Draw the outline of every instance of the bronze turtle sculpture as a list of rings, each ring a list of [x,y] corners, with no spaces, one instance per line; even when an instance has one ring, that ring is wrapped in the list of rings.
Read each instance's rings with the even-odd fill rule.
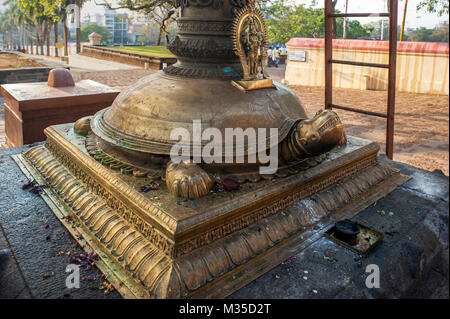
[[[107,164],[113,168],[139,176],[146,176],[156,179],[165,178],[169,188],[174,195],[186,198],[195,198],[207,194],[213,186],[214,177],[231,176],[241,182],[247,180],[254,181],[267,177],[259,173],[260,162],[228,163],[171,163],[170,150],[178,142],[170,137],[172,129],[183,128],[193,134],[193,120],[201,120],[202,129],[215,128],[225,135],[225,128],[240,128],[244,131],[248,128],[277,128],[279,168],[275,176],[283,175],[283,171],[308,158],[312,158],[319,161],[324,158],[319,156],[324,154],[337,145],[345,142],[343,126],[336,113],[330,110],[319,111],[315,116],[309,115],[294,92],[280,83],[274,81],[275,88],[258,90],[245,93],[234,88],[228,81],[199,79],[195,81],[158,72],[142,79],[124,91],[117,97],[112,106],[97,113],[92,119],[81,119],[75,126],[87,128],[79,123],[90,121],[91,132],[87,140],[87,148],[93,156]],[[245,157],[251,156],[252,149],[245,149]],[[202,148],[210,141],[202,141]],[[173,90],[164,90],[171,86]],[[266,140],[270,140],[270,133]]]
[[[298,166],[307,167],[315,165],[324,159],[324,155],[335,146],[345,142],[344,128],[336,113],[330,110],[323,110],[312,116],[308,113],[295,93],[285,85],[265,78],[266,40],[245,42],[245,28],[249,28],[250,22],[233,20],[233,18],[254,19],[253,31],[258,28],[258,36],[266,36],[262,15],[257,10],[253,1],[231,1],[218,1],[215,6],[199,5],[192,1],[180,2],[181,9],[178,21],[178,34],[167,46],[176,55],[178,62],[139,80],[122,91],[110,107],[102,110],[90,118],[80,119],[74,127],[78,133],[87,134],[86,147],[89,153],[104,164],[125,173],[165,180],[170,191],[176,196],[187,198],[196,198],[207,194],[219,179],[232,177],[241,183],[247,181],[255,182],[262,178],[270,179],[276,176],[282,177],[298,171]],[[227,136],[227,130],[264,130],[267,134],[262,142],[249,135],[243,145],[233,144],[230,149],[222,142],[219,161],[211,161],[210,155],[202,152],[212,139],[194,139],[208,128],[221,136]],[[174,146],[180,143],[172,132],[182,129],[192,138],[187,141],[190,150],[183,155],[183,160],[176,162],[172,160]],[[261,74],[248,75],[249,70],[260,73],[255,67],[247,69],[244,46],[253,44],[261,47],[253,48],[251,52],[261,52]],[[277,170],[271,173],[260,173],[264,163],[259,159],[253,162],[256,154],[270,153],[275,146],[277,153]],[[252,79],[250,86],[257,85],[261,75],[266,86],[253,90],[238,90],[233,80]],[[223,160],[230,151],[233,155],[240,151],[241,159]],[[231,27],[241,26],[234,36],[230,33]],[[195,124],[201,123],[200,134]],[[240,48],[240,53],[233,50]]]

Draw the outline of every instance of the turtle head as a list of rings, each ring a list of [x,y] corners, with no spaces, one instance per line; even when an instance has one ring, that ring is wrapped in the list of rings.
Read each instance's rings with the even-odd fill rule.
[[[340,143],[344,136],[343,126],[337,114],[331,110],[319,110],[313,118],[300,122],[297,127],[296,134],[296,138],[302,149],[310,156],[316,156],[328,152],[335,146]]]

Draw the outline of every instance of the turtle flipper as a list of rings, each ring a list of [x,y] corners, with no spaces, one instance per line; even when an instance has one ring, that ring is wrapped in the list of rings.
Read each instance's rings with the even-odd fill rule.
[[[167,166],[166,171],[166,180],[167,186],[172,194],[176,196],[188,199],[191,198],[198,198],[207,194],[213,188],[214,183],[210,175],[196,164],[183,162],[177,163],[170,161]]]

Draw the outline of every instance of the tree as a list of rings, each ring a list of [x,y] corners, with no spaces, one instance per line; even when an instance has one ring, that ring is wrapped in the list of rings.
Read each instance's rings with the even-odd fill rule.
[[[176,19],[175,10],[172,4],[166,3],[158,7],[157,7],[147,13],[150,18],[158,25],[159,29],[159,34],[157,39],[157,43],[156,45],[160,46],[163,33],[167,33],[166,28]]]
[[[40,0],[17,0],[17,3],[20,9],[29,20],[33,21],[36,35],[36,44],[40,49],[40,54],[43,55],[44,49],[43,50],[44,38],[44,26],[46,19],[45,10]],[[36,51],[37,54],[37,48]]]
[[[311,6],[307,7],[303,5],[296,5],[285,0],[276,0],[268,4],[261,3],[261,9],[265,17],[268,33],[269,43],[279,42],[284,43],[293,37],[312,37],[314,38],[323,37],[324,27],[324,13],[323,9],[316,9]]]
[[[75,4],[81,9],[86,0],[39,0],[44,7],[47,15],[51,17],[52,20],[55,24],[55,43],[57,39],[57,22],[61,21],[63,25],[64,41],[64,55],[67,56],[68,54],[68,48],[67,41],[68,31],[66,26],[67,14],[67,9],[69,5]],[[81,43],[80,28],[76,27],[76,45],[77,53],[79,53],[81,49]]]
[[[438,13],[439,17],[445,14],[449,15],[449,0],[422,0],[417,6],[417,10],[421,10],[425,9],[427,12],[434,13]]]
[[[67,0],[39,0],[44,9],[44,14],[48,17],[47,22],[53,24],[54,32],[55,56],[58,56],[58,49],[56,48],[56,44],[58,41],[58,24],[61,20],[65,25],[65,8],[69,1]],[[47,41],[48,53],[49,55],[49,47],[50,35],[48,34]],[[51,26],[49,24],[48,29],[48,33],[50,33]]]
[[[286,0],[275,0],[267,3],[261,3],[260,7],[265,17],[268,33],[269,42],[274,43],[284,43],[293,37],[320,38],[324,37],[324,10],[319,8],[314,8],[315,4],[314,0],[309,6],[301,5],[297,5],[293,2]],[[347,38],[365,38],[369,36],[372,29],[363,27],[358,20],[351,20],[347,22]],[[334,22],[334,32],[336,38],[343,38],[343,30],[344,18],[337,18]],[[336,6],[336,1],[333,1],[333,6]]]
[[[142,34],[138,36],[138,41],[141,42],[148,44],[151,41],[156,37],[154,30],[155,32],[155,30],[151,25],[147,23],[148,24],[144,24],[140,30],[138,31]]]
[[[364,25],[364,27],[368,32],[368,37],[372,39],[380,40],[381,38],[382,20],[377,20],[379,21],[373,21],[368,23]],[[383,35],[382,39],[388,39],[389,37],[389,21],[388,19],[384,19]]]
[[[2,28],[4,38],[4,42],[7,41],[9,47],[11,48],[24,47],[24,25],[26,21],[26,17],[19,6],[15,0],[7,0],[4,4],[8,6],[6,11],[3,13],[1,30]]]
[[[114,7],[107,2],[107,0],[103,0],[102,6],[103,4],[110,9],[115,10],[124,8],[146,14],[159,26],[159,34],[157,42],[157,45],[160,45],[163,34],[168,32],[166,30],[171,23],[176,20],[176,7],[178,7],[181,0],[118,0],[118,6]]]
[[[430,37],[430,41],[435,42],[448,42],[449,40],[449,25],[448,20],[447,22],[443,24],[434,30]]]
[[[15,44],[15,38],[16,26],[13,21],[15,13],[14,14],[15,9],[14,8],[10,3],[8,7],[1,15],[0,18],[0,29],[2,33],[3,41],[3,45],[7,47],[6,48],[10,49],[14,48]]]
[[[81,27],[81,41],[85,42],[88,41],[88,35],[92,33],[92,32],[96,32],[102,36],[101,42],[104,43],[108,42],[111,37],[111,33],[110,32],[106,27],[102,26],[99,25],[93,22],[91,22]]]
[[[69,35],[68,29],[66,25],[67,17],[67,9],[66,11],[67,6],[73,3],[73,0],[58,0],[59,4],[58,5],[58,13],[61,18],[62,26],[63,26],[64,56],[68,56],[68,33]]]
[[[435,29],[429,29],[422,27],[418,29],[413,33],[408,36],[408,41],[421,42],[448,42],[449,40],[449,27],[448,23],[446,23]]]
[[[432,35],[433,31],[432,29],[428,29],[424,27],[420,27],[413,33],[408,36],[408,41],[419,42],[426,42],[430,41],[430,36]]]
[[[372,30],[361,25],[359,21],[355,20],[351,20],[347,22],[346,38],[351,39],[366,38],[370,37],[371,31]],[[337,23],[336,38],[343,38],[343,30],[344,18],[337,18]]]

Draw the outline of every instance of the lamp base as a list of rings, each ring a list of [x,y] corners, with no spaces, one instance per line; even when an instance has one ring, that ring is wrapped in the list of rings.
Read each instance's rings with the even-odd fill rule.
[[[216,191],[196,200],[181,200],[172,196],[163,181],[157,191],[141,192],[141,186],[150,183],[149,179],[126,175],[96,161],[87,151],[84,137],[74,133],[73,124],[64,124],[49,127],[45,131],[47,138],[46,144],[29,148],[14,159],[29,179],[34,179],[40,184],[47,184],[41,195],[54,213],[86,251],[94,250],[100,256],[97,265],[124,298],[223,298],[249,283],[321,237],[330,225],[340,219],[349,218],[384,196],[409,179],[376,157],[380,146],[370,141],[349,136],[347,145],[338,146],[329,153],[326,160],[314,167],[283,178],[242,184],[239,190],[231,192]]]

